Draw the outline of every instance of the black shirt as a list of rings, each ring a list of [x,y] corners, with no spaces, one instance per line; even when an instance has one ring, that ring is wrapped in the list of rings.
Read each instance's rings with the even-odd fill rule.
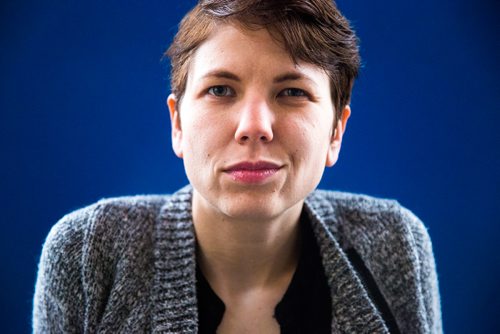
[[[300,220],[301,232],[301,250],[298,265],[290,283],[282,299],[275,307],[275,317],[283,334],[308,333],[331,333],[332,314],[331,299],[331,294],[321,261],[320,251],[311,227],[303,212]],[[197,265],[197,288],[199,328],[199,333],[215,333],[223,317],[225,306],[223,302],[214,292]]]

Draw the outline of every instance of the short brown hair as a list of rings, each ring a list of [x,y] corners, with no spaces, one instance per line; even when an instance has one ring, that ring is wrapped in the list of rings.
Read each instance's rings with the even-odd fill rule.
[[[256,29],[265,28],[275,39],[281,43],[294,62],[302,61],[316,65],[325,70],[330,79],[332,101],[336,111],[335,120],[339,118],[344,107],[349,103],[354,80],[357,76],[360,63],[358,40],[348,21],[340,12],[332,0],[200,0],[196,6],[184,17],[179,26],[179,30],[165,55],[171,58],[171,90],[181,100],[186,88],[188,70],[192,56],[201,43],[205,41],[218,23],[237,23],[248,29]]]

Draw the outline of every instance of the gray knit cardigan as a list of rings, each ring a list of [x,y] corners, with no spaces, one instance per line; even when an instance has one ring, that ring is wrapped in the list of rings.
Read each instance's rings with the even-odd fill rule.
[[[195,251],[196,243],[191,214],[192,187],[188,186],[170,196],[142,196],[107,199],[63,217],[51,230],[43,247],[35,290],[33,314],[33,333],[197,333],[196,260]],[[387,327],[364,285],[346,255],[346,249],[354,248],[369,270],[392,312],[402,333],[442,333],[439,295],[434,261],[430,239],[424,226],[413,214],[394,201],[338,192],[314,191],[306,200],[304,205],[318,243],[332,298],[332,333],[388,333]]]

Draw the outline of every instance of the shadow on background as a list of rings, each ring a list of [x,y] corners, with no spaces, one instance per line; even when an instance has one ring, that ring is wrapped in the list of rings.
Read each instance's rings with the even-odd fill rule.
[[[30,332],[32,297],[38,259],[44,239],[52,225],[65,213],[105,197],[130,194],[172,192],[186,183],[181,160],[174,157],[170,147],[168,115],[164,102],[168,93],[168,67],[159,60],[176,30],[177,23],[194,1],[67,1],[57,3],[24,0],[0,3],[0,117],[2,230],[0,234],[2,333]],[[361,39],[364,67],[355,88],[352,104],[353,112],[344,141],[340,162],[325,174],[321,187],[395,198],[415,212],[426,224],[433,240],[439,273],[445,331],[449,333],[492,333],[500,326],[496,310],[500,309],[498,236],[500,232],[499,217],[499,86],[497,5],[492,1],[423,0],[414,3],[392,0],[384,2],[345,0],[338,4],[353,23]]]

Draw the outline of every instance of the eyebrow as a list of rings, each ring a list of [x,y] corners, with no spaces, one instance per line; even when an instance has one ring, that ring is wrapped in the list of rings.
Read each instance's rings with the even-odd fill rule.
[[[242,80],[236,75],[235,74],[228,71],[222,70],[214,70],[207,73],[202,76],[202,79],[211,77],[227,79],[239,82]]]
[[[292,81],[303,80],[312,81],[309,77],[297,72],[288,72],[283,74],[282,74],[273,79],[274,83],[281,83],[287,81]]]
[[[314,83],[314,81],[308,76],[303,74],[299,72],[287,72],[277,76],[273,80],[274,83],[282,83],[288,81],[292,81],[305,80]],[[241,79],[235,74],[229,71],[225,70],[214,70],[202,75],[202,79],[211,77],[227,79],[238,82],[241,82]]]

